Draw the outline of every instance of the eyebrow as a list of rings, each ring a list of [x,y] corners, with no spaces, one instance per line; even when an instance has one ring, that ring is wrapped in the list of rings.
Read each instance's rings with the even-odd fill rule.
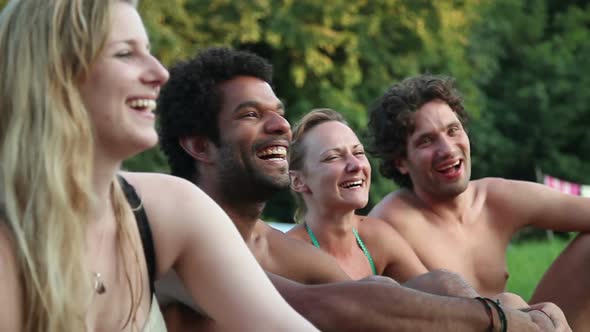
[[[331,152],[340,152],[342,151],[344,147],[340,146],[333,148],[324,151],[320,153],[321,158],[322,157]],[[353,146],[352,149],[355,149],[360,147],[364,148],[364,146],[362,143],[358,143]]]
[[[121,43],[123,43],[133,47],[133,46],[137,46],[136,47],[140,44],[138,40],[132,39],[126,39],[122,40],[115,40],[108,43],[107,46],[112,46]],[[146,44],[146,49],[151,50],[151,45],[149,41],[147,41]]]
[[[258,109],[263,109],[267,110],[268,108],[263,105],[262,103],[255,101],[246,101],[239,104],[234,108],[233,113],[235,113],[239,111],[244,108],[250,107]],[[279,101],[276,105],[274,110],[284,110],[284,105],[283,103]]]

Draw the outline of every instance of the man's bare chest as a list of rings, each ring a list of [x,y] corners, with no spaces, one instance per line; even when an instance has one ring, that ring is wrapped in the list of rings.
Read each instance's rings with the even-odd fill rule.
[[[419,258],[429,270],[440,269],[446,269],[458,273],[468,281],[480,292],[489,295],[503,291],[508,277],[505,258],[506,246],[500,234],[485,225],[469,225],[472,227],[455,227],[451,228],[439,227],[432,227],[421,236],[414,233],[414,237],[421,237],[414,240],[412,244]]]

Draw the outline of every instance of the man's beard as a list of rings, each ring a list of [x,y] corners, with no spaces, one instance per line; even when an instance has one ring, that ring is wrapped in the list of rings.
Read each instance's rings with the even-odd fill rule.
[[[234,201],[242,203],[249,202],[264,202],[269,200],[276,193],[289,188],[290,183],[287,169],[282,176],[272,176],[264,173],[261,169],[257,168],[252,159],[243,154],[240,161],[240,151],[227,146],[224,146],[219,148],[219,160],[221,161],[219,165],[219,180],[220,190],[227,201]]]

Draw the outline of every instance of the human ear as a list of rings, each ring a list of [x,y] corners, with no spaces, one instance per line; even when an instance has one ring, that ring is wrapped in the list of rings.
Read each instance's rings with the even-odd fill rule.
[[[305,192],[309,192],[309,187],[305,184],[305,179],[301,171],[297,171],[291,170],[289,173],[291,181],[290,185],[292,190],[295,192],[303,193]]]
[[[405,175],[409,174],[408,173],[408,169],[406,163],[406,159],[399,158],[394,161],[395,166],[398,170],[401,173]]]
[[[185,152],[191,156],[191,157],[200,162],[209,163],[211,162],[210,151],[210,141],[202,136],[186,136],[179,139],[179,143]]]

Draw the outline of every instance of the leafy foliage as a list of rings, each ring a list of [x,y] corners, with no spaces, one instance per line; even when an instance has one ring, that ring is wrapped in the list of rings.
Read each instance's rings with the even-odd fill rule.
[[[535,180],[535,167],[539,167],[545,172],[572,181],[590,183],[589,166],[585,156],[590,154],[590,132],[584,127],[590,120],[590,77],[586,74],[590,67],[590,6],[584,1],[558,0],[360,0],[356,1],[338,0],[325,1],[305,0],[209,0],[141,0],[139,8],[149,33],[155,54],[167,65],[194,55],[202,47],[224,45],[253,51],[269,59],[275,67],[274,83],[277,94],[287,106],[287,115],[292,123],[314,107],[329,107],[342,112],[355,130],[363,137],[367,120],[366,108],[390,85],[408,76],[424,72],[455,76],[472,119],[473,177],[491,176]],[[165,160],[157,148],[130,159],[125,165],[126,169],[167,172]],[[285,221],[291,219],[293,204],[288,192],[269,203],[265,217]],[[371,205],[395,188],[395,184],[381,178],[374,166]],[[0,0],[1,7],[7,0]]]

